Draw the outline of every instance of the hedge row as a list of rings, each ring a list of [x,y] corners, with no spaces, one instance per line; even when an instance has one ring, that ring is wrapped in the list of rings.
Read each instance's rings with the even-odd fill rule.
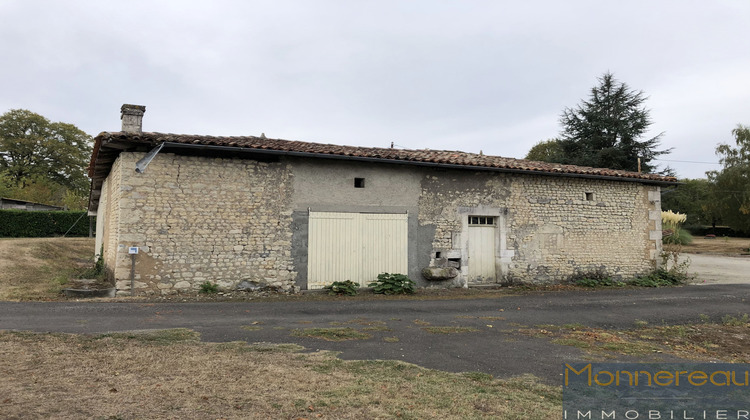
[[[89,233],[89,218],[84,211],[34,211],[12,210],[0,210],[0,237],[47,237],[62,236],[70,229],[66,236],[71,237],[87,237]]]
[[[747,233],[739,231],[736,231],[729,227],[723,226],[717,226],[715,229],[711,226],[705,226],[689,225],[684,228],[689,231],[692,235],[697,236],[705,236],[711,234],[721,237],[727,236],[728,237],[745,237],[750,236],[750,232]]]

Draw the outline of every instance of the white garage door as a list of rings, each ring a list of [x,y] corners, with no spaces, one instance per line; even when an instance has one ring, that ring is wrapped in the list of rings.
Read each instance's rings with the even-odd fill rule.
[[[309,220],[308,251],[308,289],[318,289],[337,281],[351,280],[365,286],[376,279],[378,274],[385,272],[406,274],[408,270],[408,214],[341,213],[333,212],[311,212]]]

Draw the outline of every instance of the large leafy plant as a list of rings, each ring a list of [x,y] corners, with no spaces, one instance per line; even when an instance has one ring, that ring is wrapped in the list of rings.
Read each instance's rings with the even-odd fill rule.
[[[359,284],[355,283],[350,280],[344,281],[336,281],[329,285],[324,288],[329,290],[329,294],[344,295],[354,296],[358,293]]]
[[[369,287],[373,287],[373,292],[377,294],[413,294],[415,291],[415,283],[405,275],[401,274],[396,274],[382,273],[377,276],[377,281],[369,284]]]

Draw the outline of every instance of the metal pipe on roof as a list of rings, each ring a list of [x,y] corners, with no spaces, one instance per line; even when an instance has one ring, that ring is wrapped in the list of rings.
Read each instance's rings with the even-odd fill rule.
[[[153,149],[144,157],[137,162],[135,171],[138,173],[143,173],[149,164],[164,146],[166,142],[162,142],[162,143]]]

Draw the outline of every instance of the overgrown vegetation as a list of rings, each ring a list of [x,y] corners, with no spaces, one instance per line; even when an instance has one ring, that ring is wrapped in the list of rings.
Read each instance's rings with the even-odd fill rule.
[[[594,271],[584,272],[572,276],[569,281],[573,284],[584,287],[621,287],[626,284],[622,282],[611,278],[605,270],[596,270]]]
[[[678,270],[668,270],[663,268],[659,268],[648,275],[636,278],[628,282],[628,284],[641,287],[654,287],[673,286],[683,284],[688,280],[687,274]]]
[[[12,210],[0,210],[0,237],[19,238],[67,236],[68,237],[86,237],[89,233],[89,218],[84,211],[34,211]]]
[[[576,286],[593,288],[606,287],[623,287],[627,285],[641,287],[654,287],[673,286],[686,283],[689,278],[686,272],[687,264],[684,262],[673,265],[668,269],[666,260],[661,268],[657,269],[647,275],[624,281],[613,279],[606,271],[602,270],[580,273],[571,277],[569,281]],[[677,256],[672,257],[677,259]]]
[[[396,274],[382,273],[377,276],[377,281],[369,284],[369,287],[373,287],[373,292],[377,294],[384,294],[388,295],[397,294],[413,294],[415,291],[415,284],[408,276],[401,274]]]
[[[358,283],[355,283],[350,280],[344,281],[334,281],[331,285],[325,286],[325,289],[329,290],[329,294],[334,295],[342,295],[355,296],[358,292],[359,287],[360,287]]]
[[[207,294],[214,294],[218,293],[219,289],[218,285],[209,281],[205,281],[204,283],[200,284],[199,291],[200,293]]]
[[[92,279],[105,280],[108,274],[104,263],[103,254],[103,245],[96,257],[96,260],[93,266],[82,271],[77,277],[81,279]]]

